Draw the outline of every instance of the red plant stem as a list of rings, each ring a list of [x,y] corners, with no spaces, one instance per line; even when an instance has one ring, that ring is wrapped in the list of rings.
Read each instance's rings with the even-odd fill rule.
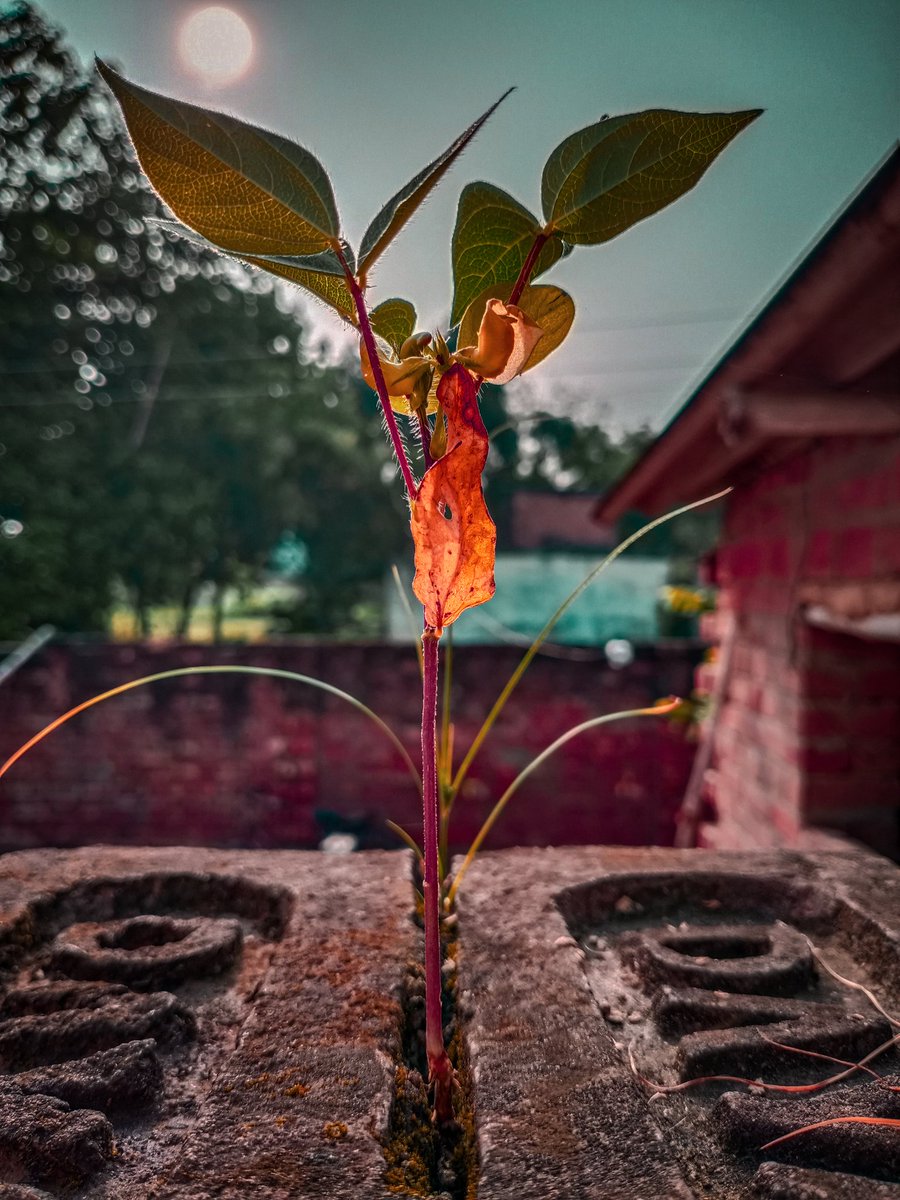
[[[338,247],[336,253],[344,268],[346,280],[355,304],[361,333],[363,338],[393,449],[398,462],[410,502],[414,501],[418,491],[397,424],[386,386],[363,294],[347,264],[341,251]]]
[[[421,735],[423,780],[423,837],[424,859],[423,893],[425,934],[426,1032],[426,1052],[429,1070],[429,1079],[434,1088],[434,1119],[440,1124],[451,1120],[453,1116],[452,1096],[453,1070],[443,1042],[441,991],[442,987],[440,930],[440,885],[438,855],[439,810],[438,795],[436,726],[438,690],[439,634],[426,624],[423,634],[423,698]]]
[[[517,304],[525,288],[528,284],[539,255],[544,246],[549,239],[550,235],[541,231],[536,236],[514,285],[508,301],[509,304]]]

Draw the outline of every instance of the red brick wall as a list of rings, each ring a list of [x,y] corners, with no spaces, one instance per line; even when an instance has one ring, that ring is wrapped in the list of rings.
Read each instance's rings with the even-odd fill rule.
[[[365,844],[396,844],[383,827],[387,816],[417,831],[421,821],[420,802],[400,757],[375,726],[341,701],[297,684],[236,675],[191,677],[150,685],[106,702],[73,719],[20,761],[0,783],[0,849],[105,842],[124,844],[187,844],[314,847],[324,832],[315,810],[330,809],[358,827]],[[0,688],[0,756],[4,758],[46,723],[75,704],[110,687],[153,672],[200,663],[252,663],[315,675],[353,693],[385,717],[416,758],[419,735],[419,678],[413,649],[384,646],[277,646],[218,649],[191,647],[152,648],[87,644],[50,647]],[[641,719],[598,730],[571,742],[520,790],[491,837],[492,846],[579,843],[668,844],[694,751],[678,730],[659,719]],[[684,644],[639,648],[636,661],[626,671],[611,671],[600,656],[536,659],[477,760],[454,814],[455,844],[465,848],[496,799],[529,760],[570,726],[599,713],[646,705],[662,695],[689,692],[697,650]],[[456,651],[454,669],[457,761],[521,654],[517,649],[470,647]]]
[[[829,439],[765,472],[732,494],[717,559],[717,577],[722,588],[718,626],[733,612],[738,626],[730,678],[715,737],[715,759],[709,787],[719,820],[703,829],[704,844],[726,847],[795,846],[809,844],[807,825],[833,827],[893,855],[899,851],[897,814],[900,803],[900,646],[812,628],[802,618],[804,604],[829,600],[856,615],[895,604],[900,591],[900,443],[891,441]]]

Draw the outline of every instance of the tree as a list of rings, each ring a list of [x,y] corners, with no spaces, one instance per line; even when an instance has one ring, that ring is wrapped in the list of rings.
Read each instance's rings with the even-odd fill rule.
[[[0,634],[14,637],[33,624],[49,620],[65,628],[100,628],[110,601],[114,557],[121,537],[98,477],[97,464],[108,460],[120,440],[120,423],[110,408],[130,359],[152,361],[153,325],[159,298],[172,291],[177,276],[197,274],[205,259],[190,246],[170,255],[160,234],[147,231],[143,218],[159,211],[158,202],[141,183],[103,91],[81,71],[56,32],[28,5],[17,3],[0,14],[0,231],[0,367],[5,379],[0,436],[3,470],[0,480],[0,516],[18,536],[0,541]]]
[[[568,418],[544,414],[526,420],[510,418],[503,389],[486,384],[481,393],[482,413],[490,435],[491,449],[486,472],[486,493],[499,530],[501,546],[508,533],[512,496],[520,490],[550,490],[568,492],[602,492],[614,484],[653,439],[652,431],[644,427],[626,433],[618,440],[601,425],[581,425]]]
[[[72,630],[103,629],[116,589],[124,589],[146,633],[155,604],[177,604],[183,632],[199,589],[212,586],[219,615],[225,590],[258,580],[280,535],[292,530],[309,552],[298,626],[327,632],[339,625],[363,581],[379,578],[398,538],[398,525],[384,511],[398,503],[384,483],[390,464],[368,396],[347,369],[310,362],[297,317],[280,304],[268,277],[252,275],[147,224],[163,210],[140,176],[102,85],[84,74],[53,29],[31,8],[21,3],[0,16],[0,320],[0,368],[8,382],[0,406],[0,525],[19,536],[0,538],[0,637],[13,637],[44,621]]]

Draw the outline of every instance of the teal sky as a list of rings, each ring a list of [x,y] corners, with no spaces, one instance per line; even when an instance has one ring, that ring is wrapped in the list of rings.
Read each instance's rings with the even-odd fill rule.
[[[84,58],[98,52],[145,86],[231,112],[276,130],[314,150],[331,172],[348,239],[356,245],[368,221],[390,194],[446,146],[510,84],[518,86],[381,263],[373,279],[372,304],[397,293],[415,301],[423,328],[445,322],[450,298],[449,244],[459,191],[468,182],[480,178],[500,185],[537,213],[543,161],[563,137],[603,116],[658,106],[694,110],[767,109],[726,151],[691,194],[606,246],[579,249],[546,278],[570,290],[579,312],[569,340],[532,375],[534,394],[518,397],[522,410],[543,406],[597,420],[606,412],[618,425],[661,424],[890,149],[898,135],[900,14],[899,0],[496,0],[462,0],[440,5],[424,0],[237,0],[227,5],[243,16],[255,34],[255,58],[248,75],[233,84],[211,89],[186,72],[174,48],[180,23],[203,4],[184,0],[45,0],[42,7]],[[314,329],[338,340],[338,322],[317,308]]]

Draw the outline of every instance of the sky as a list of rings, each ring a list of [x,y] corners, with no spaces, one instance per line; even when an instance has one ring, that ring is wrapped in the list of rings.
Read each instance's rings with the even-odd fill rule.
[[[608,244],[581,248],[542,278],[571,292],[578,311],[566,343],[519,385],[518,411],[547,409],[622,428],[664,424],[890,150],[898,136],[900,12],[899,0],[553,0],[455,0],[450,4],[405,0],[236,0],[228,4],[253,32],[253,54],[246,74],[230,83],[212,83],[189,69],[178,54],[178,35],[186,20],[206,4],[181,0],[45,0],[40,6],[85,60],[98,53],[142,85],[272,128],[314,151],[331,174],[347,239],[354,245],[383,203],[511,85],[517,86],[373,273],[370,304],[398,294],[416,303],[421,328],[445,327],[451,294],[450,242],[459,192],[467,182],[484,179],[505,189],[538,215],[542,164],[562,138],[602,117],[657,107],[692,111],[767,110],[719,158],[693,192]],[[340,323],[322,308],[307,314],[314,331],[341,345]]]

